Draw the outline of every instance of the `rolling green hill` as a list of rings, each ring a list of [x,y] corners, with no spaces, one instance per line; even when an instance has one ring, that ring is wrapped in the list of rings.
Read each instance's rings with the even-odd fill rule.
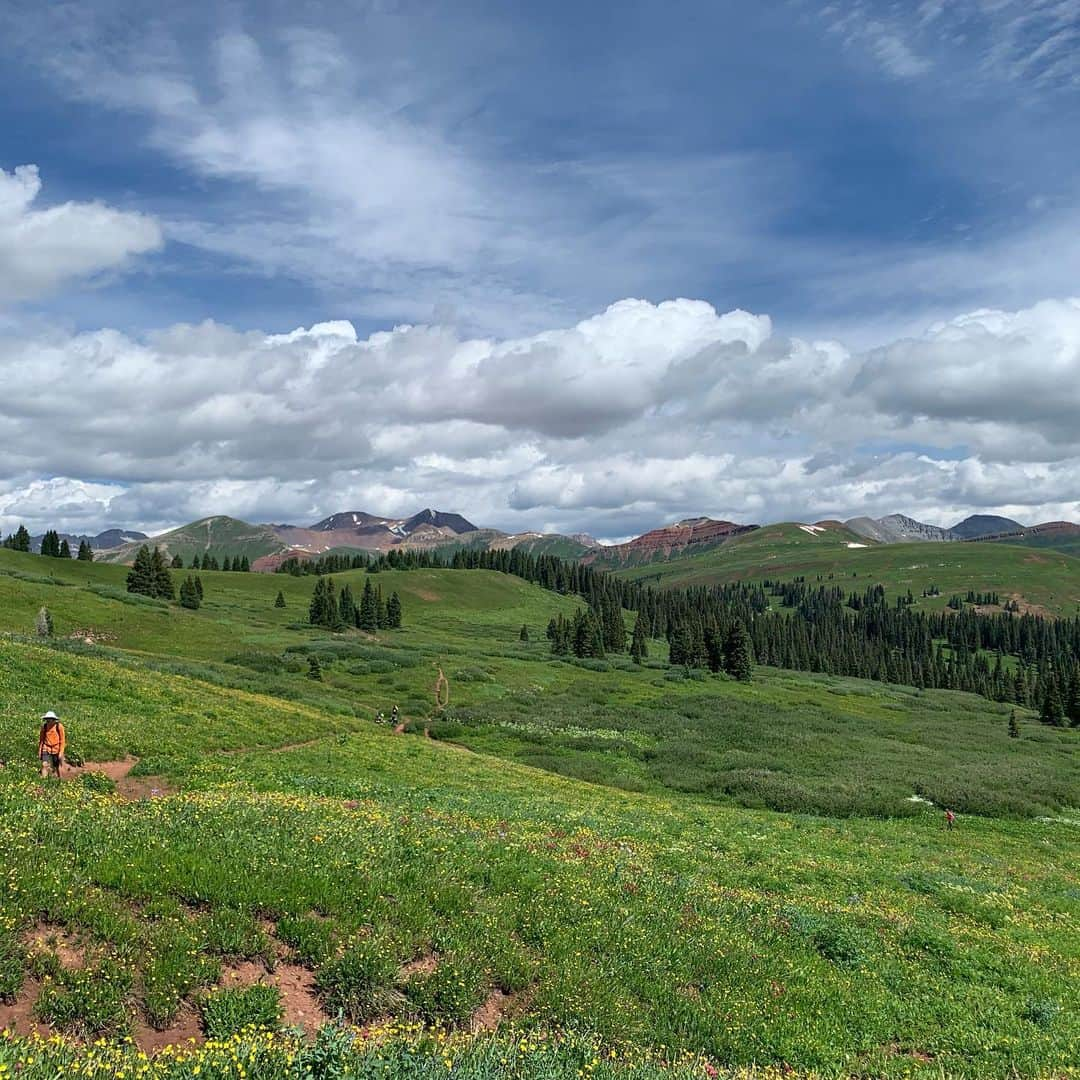
[[[715,584],[738,580],[789,580],[801,576],[813,581],[819,576],[861,592],[868,584],[882,583],[891,596],[912,591],[920,605],[943,607],[951,594],[995,590],[1003,598],[1016,598],[1021,605],[1054,614],[1071,615],[1080,610],[1080,560],[1062,552],[1032,550],[1003,543],[910,543],[851,547],[851,543],[867,543],[834,528],[812,535],[798,524],[781,524],[742,535],[702,554],[617,572],[621,577],[662,587]],[[922,589],[936,585],[942,596],[922,600]]]
[[[553,613],[573,614],[581,602],[492,571],[421,570],[334,575],[358,592],[368,580],[401,596],[406,617],[401,631],[327,633],[304,624],[314,578],[204,572],[205,604],[194,612],[124,593],[125,568],[0,553],[0,911],[0,1028],[9,1016],[87,1038],[85,1046],[0,1039],[0,1066],[33,1080],[60,1075],[191,1077],[407,1076],[522,1077],[738,1076],[1066,1076],[1080,1042],[1074,985],[1080,966],[1080,768],[1076,730],[1046,728],[1020,709],[1020,739],[1007,736],[1007,709],[971,696],[760,669],[750,685],[667,670],[658,641],[647,664],[552,659],[543,630]],[[100,767],[57,784],[34,778],[35,717],[51,706],[67,721],[70,751]],[[339,1013],[382,1034],[355,1043],[329,1029],[319,1044],[243,1029],[245,1023],[319,1025]],[[200,1022],[221,1039],[142,1061],[120,1040],[129,1032],[144,1049],[198,1033]],[[34,616],[44,603],[54,615],[54,639],[33,640]],[[404,710],[406,735],[371,720],[394,703]],[[437,672],[449,679],[449,708],[433,719]],[[942,829],[941,806],[962,812],[956,832]],[[309,657],[319,657],[322,679],[309,678]]]
[[[208,552],[219,560],[247,555],[250,560],[284,550],[285,546],[268,526],[251,524],[226,516],[212,516],[188,524],[153,538],[146,543],[160,548],[170,558],[179,554],[187,565],[197,553],[200,557]],[[141,544],[127,544],[112,552],[103,553],[99,557],[105,562],[131,563]]]

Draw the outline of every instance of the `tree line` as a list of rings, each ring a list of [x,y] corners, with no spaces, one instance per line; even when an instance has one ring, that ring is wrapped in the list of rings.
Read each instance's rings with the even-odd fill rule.
[[[343,585],[339,595],[331,576],[318,576],[309,606],[309,623],[334,631],[354,627],[372,633],[382,629],[398,629],[402,626],[403,612],[400,597],[396,591],[391,594],[388,600],[384,600],[381,587],[373,586],[371,579],[366,579],[359,602],[355,601],[350,584]],[[284,607],[284,598],[279,591],[280,603],[274,602]]]
[[[49,530],[43,534],[39,553],[43,556],[70,559],[74,557],[79,561],[93,562],[94,554],[90,543],[84,539],[80,540],[76,555],[73,555],[68,537],[62,538],[56,530]],[[31,537],[25,526],[20,525],[16,530],[0,542],[0,546],[6,549],[29,553],[31,549]]]

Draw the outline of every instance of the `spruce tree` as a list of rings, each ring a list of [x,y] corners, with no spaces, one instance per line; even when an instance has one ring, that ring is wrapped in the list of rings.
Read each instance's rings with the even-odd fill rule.
[[[61,558],[70,559],[73,557],[68,539],[66,537],[61,540],[58,553]]]
[[[172,600],[176,597],[175,589],[171,575],[164,556],[159,548],[155,546],[151,555],[151,561],[154,583],[154,590],[152,594],[159,599]]]
[[[1008,734],[1010,738],[1020,738],[1020,731],[1015,709],[1011,710],[1008,725]]]
[[[192,610],[196,610],[200,607],[201,599],[194,578],[189,574],[181,584],[179,594],[179,599],[181,606]]]
[[[182,557],[178,554],[173,556],[170,564],[172,569],[183,569],[183,562]]]
[[[245,553],[240,560],[240,564],[237,569],[242,572],[250,572],[250,562],[248,557]]]
[[[641,664],[648,656],[648,647],[645,618],[639,611],[634,627],[630,650],[630,656],[634,663]]]
[[[1080,727],[1080,663],[1074,667],[1070,680],[1065,709],[1066,716],[1072,727]]]
[[[395,590],[387,603],[387,627],[391,629],[400,629],[402,625],[403,612],[401,602],[398,594]]]
[[[741,620],[731,626],[725,645],[725,670],[729,676],[739,681],[748,682],[752,681],[752,667],[753,663],[752,648],[749,636]]]
[[[91,546],[88,541],[82,540],[80,543],[77,556],[77,561],[93,562],[94,554]]]
[[[320,662],[317,655],[311,654],[308,658],[308,678],[317,681],[322,681],[322,671]]]
[[[192,558],[190,566],[191,570],[198,570],[202,569],[202,566],[198,552]]]
[[[529,643],[530,639],[528,627],[525,623],[520,627],[519,637],[519,641],[523,643]]]
[[[31,545],[31,540],[29,532],[24,525],[20,525],[14,535],[12,546],[13,550],[29,553]]]
[[[1055,726],[1065,726],[1065,714],[1059,682],[1055,673],[1051,673],[1046,681],[1046,687],[1042,699],[1040,710],[1040,719],[1045,723]]]
[[[129,593],[147,596],[154,596],[156,587],[154,570],[149,548],[145,544],[140,546],[126,580],[126,586]]]
[[[345,584],[341,591],[338,604],[339,615],[341,623],[346,626],[354,626],[356,621],[357,611],[350,585]]]
[[[194,580],[195,587],[200,603],[204,597],[204,590],[200,575],[195,575]]]
[[[378,629],[378,610],[375,590],[370,578],[366,578],[365,583],[358,611],[357,625],[360,629],[370,633],[375,633]]]
[[[43,536],[41,541],[40,552],[41,556],[54,557],[59,557],[60,553],[60,541],[58,533],[54,530],[47,530]]]
[[[286,608],[286,602],[282,591],[279,590],[274,603],[275,608]]]

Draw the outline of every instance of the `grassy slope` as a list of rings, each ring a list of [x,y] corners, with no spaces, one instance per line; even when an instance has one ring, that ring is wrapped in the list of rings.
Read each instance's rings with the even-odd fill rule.
[[[246,554],[250,560],[282,550],[285,545],[267,526],[252,524],[224,516],[216,516],[199,520],[150,539],[147,543],[158,547],[170,557],[179,554],[187,565],[195,555],[210,552],[219,560]],[[129,544],[104,557],[111,561],[125,563],[132,562],[140,544]]]
[[[273,920],[318,910],[343,942],[376,940],[395,965],[434,949],[462,992],[438,1000],[448,1018],[498,984],[525,1001],[524,1026],[584,1024],[608,1039],[702,1051],[718,1063],[785,1061],[797,1068],[876,1075],[1032,1076],[1060,1072],[1076,1060],[1080,1026],[1072,988],[1079,970],[1080,832],[1068,823],[968,820],[948,835],[935,814],[895,821],[814,819],[611,791],[369,726],[332,733],[316,744],[286,752],[222,755],[221,748],[308,739],[320,713],[103,660],[11,642],[0,646],[0,723],[5,747],[25,735],[25,720],[43,688],[61,684],[87,749],[146,752],[145,718],[187,795],[129,804],[91,793],[76,783],[39,789],[19,762],[0,772],[0,847],[7,886],[0,899],[0,928],[25,926],[40,915],[100,943],[92,967],[102,998],[127,996],[134,1012],[146,1006],[147,978],[180,978],[157,967],[171,934],[192,935],[184,964],[217,959],[211,920],[226,909]],[[134,907],[180,899],[202,913],[178,925]],[[429,999],[407,982],[399,1012]]]
[[[1080,760],[1076,731],[1047,729],[1021,713],[1024,739],[1007,739],[1007,709],[973,696],[908,689],[823,676],[763,671],[749,687],[713,678],[687,680],[656,667],[636,667],[623,658],[595,669],[551,659],[543,631],[554,612],[571,612],[579,602],[495,572],[430,570],[373,575],[385,592],[400,591],[406,615],[405,628],[372,641],[355,632],[336,637],[302,625],[314,579],[275,575],[206,573],[206,601],[198,613],[164,605],[124,603],[123,568],[72,563],[0,551],[0,631],[28,633],[41,604],[50,606],[59,638],[90,628],[97,645],[64,642],[65,646],[319,709],[335,729],[399,705],[407,719],[424,720],[433,714],[435,677],[440,667],[451,681],[449,720],[433,725],[434,735],[555,772],[632,790],[690,792],[745,805],[841,814],[911,814],[919,808],[908,800],[914,793],[968,812],[1037,814],[1080,803]],[[24,704],[30,716],[47,706],[70,714],[70,701],[38,683]],[[64,575],[64,586],[6,576],[44,568]],[[368,576],[358,571],[335,576],[358,594]],[[307,679],[307,653],[321,657],[323,682]],[[272,605],[279,588],[288,599],[285,610]],[[523,623],[530,628],[530,643],[517,640]],[[653,643],[653,655],[664,655],[663,643]]]
[[[1080,559],[1052,550],[1037,551],[1006,544],[915,543],[848,548],[846,538],[828,531],[812,537],[795,524],[772,525],[736,538],[703,554],[618,572],[628,579],[665,586],[714,584],[737,580],[788,580],[801,575],[813,580],[819,575],[857,592],[880,581],[893,596],[911,590],[923,605],[942,608],[952,593],[998,590],[1003,599],[1011,595],[1058,615],[1074,615],[1080,608]],[[941,598],[921,600],[921,590],[936,584],[942,591]]]

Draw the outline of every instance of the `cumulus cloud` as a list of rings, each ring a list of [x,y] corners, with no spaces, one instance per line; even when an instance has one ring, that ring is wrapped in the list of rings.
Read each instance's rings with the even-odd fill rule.
[[[744,521],[907,512],[945,521],[979,507],[1034,518],[1080,516],[1080,431],[1071,421],[1080,406],[1080,300],[1048,301],[1017,312],[977,311],[929,328],[925,334],[860,354],[831,341],[811,342],[777,335],[768,317],[683,299],[656,304],[628,298],[573,326],[513,339],[464,338],[441,326],[402,326],[363,338],[343,320],[268,336],[211,323],[177,326],[136,338],[112,330],[28,335],[0,341],[0,439],[6,448],[0,491],[0,524],[108,522],[152,529],[211,513],[304,523],[341,508],[405,514],[427,504],[464,512],[479,523],[510,529],[555,528],[617,536],[689,514],[709,513]]]
[[[90,277],[101,272],[123,268],[133,257],[158,249],[162,243],[162,231],[155,220],[143,214],[120,211],[98,202],[83,203],[67,202],[42,209],[34,208],[43,185],[36,165],[20,165],[9,173],[0,168],[0,304],[36,298],[74,279]]]

